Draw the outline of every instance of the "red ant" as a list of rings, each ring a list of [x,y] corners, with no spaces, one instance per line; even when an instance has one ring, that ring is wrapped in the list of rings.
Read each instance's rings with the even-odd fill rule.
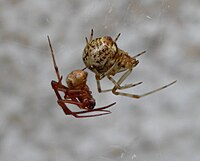
[[[92,96],[91,93],[92,93],[86,83],[87,81],[87,77],[88,73],[84,70],[88,67],[86,67],[81,70],[77,70],[73,71],[69,74],[68,75],[66,79],[67,86],[62,85],[62,76],[60,76],[58,68],[56,64],[55,58],[52,46],[50,40],[49,36],[47,36],[52,57],[55,70],[58,80],[58,82],[57,82],[53,80],[51,81],[51,85],[56,95],[58,100],[57,99],[58,104],[62,107],[63,110],[66,115],[72,115],[77,118],[82,118],[99,116],[108,114],[112,113],[108,110],[104,110],[117,103],[115,102],[106,106],[98,108],[94,108],[96,104],[95,100]],[[69,109],[66,104],[67,103],[77,105],[80,109],[84,109],[84,111],[80,111],[74,112]],[[98,111],[102,113],[88,115],[84,115],[85,113],[96,112]],[[64,93],[64,100],[60,95],[59,91]]]

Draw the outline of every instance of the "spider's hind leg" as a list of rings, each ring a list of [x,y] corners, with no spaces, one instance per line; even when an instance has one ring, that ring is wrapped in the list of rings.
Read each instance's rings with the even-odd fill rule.
[[[109,75],[107,77],[115,86],[114,85],[113,90],[114,88],[119,89],[125,89],[133,87],[142,83],[143,82],[136,83],[132,84],[134,83],[123,85],[125,86],[121,86],[121,83],[129,76],[132,71],[132,67],[131,69],[128,69],[120,78],[117,82]]]
[[[113,88],[113,91],[112,89],[113,94],[118,95],[125,96],[133,98],[137,98],[138,99],[143,97],[154,93],[164,89],[170,86],[175,83],[177,82],[175,81],[174,81],[170,83],[161,87],[156,89],[149,92],[147,92],[143,94],[139,95],[135,94],[132,94],[120,92],[115,91],[117,90],[117,88]]]

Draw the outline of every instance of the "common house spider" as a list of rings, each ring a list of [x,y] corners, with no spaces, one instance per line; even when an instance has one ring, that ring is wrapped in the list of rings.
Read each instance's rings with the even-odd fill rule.
[[[114,40],[109,36],[104,36],[99,38],[93,39],[93,30],[92,28],[89,40],[88,40],[86,36],[86,45],[83,52],[83,60],[85,64],[89,69],[95,73],[98,91],[101,92],[105,92],[112,91],[113,94],[118,95],[125,96],[133,98],[140,98],[151,94],[161,90],[170,86],[176,82],[177,81],[174,81],[166,85],[156,89],[140,95],[121,92],[118,91],[136,86],[142,83],[142,82],[123,85],[121,86],[123,82],[129,75],[139,62],[136,58],[141,55],[145,53],[147,51],[144,51],[132,57],[126,52],[117,47],[116,41],[117,41],[120,35],[120,32]],[[114,85],[115,86],[111,89],[103,90],[101,88],[100,81],[105,77],[107,77]],[[124,73],[117,82],[112,76],[123,71]]]
[[[94,109],[96,102],[95,104],[95,100],[92,96],[92,93],[86,83],[87,81],[87,77],[88,73],[84,70],[87,68],[85,68],[81,70],[75,70],[70,73],[66,78],[66,80],[67,86],[63,85],[62,82],[62,76],[60,76],[58,67],[57,66],[52,46],[50,40],[49,36],[47,36],[49,45],[51,52],[51,56],[52,54],[54,68],[58,79],[58,81],[51,80],[51,84],[53,89],[56,95],[58,100],[57,99],[58,104],[62,107],[63,110],[66,115],[72,115],[77,118],[82,118],[99,116],[108,114],[112,113],[110,111],[105,109],[107,109],[117,103],[115,102],[106,106]],[[67,103],[77,105],[80,109],[84,109],[85,110],[75,112],[71,111],[66,105]],[[86,113],[90,113],[93,112],[99,112],[96,114],[85,115]],[[61,97],[60,92],[64,93],[64,98]]]

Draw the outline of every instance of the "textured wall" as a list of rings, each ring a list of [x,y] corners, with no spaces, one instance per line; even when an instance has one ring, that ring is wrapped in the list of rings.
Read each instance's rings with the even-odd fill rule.
[[[200,76],[199,72],[200,66],[200,31],[200,2],[196,0],[189,1],[185,0],[151,0],[147,1],[123,0],[102,1],[98,0],[50,0],[0,0],[0,7],[0,130],[0,160],[7,161],[64,161],[68,160],[75,161],[152,161],[200,161],[199,151],[200,147],[200,100]],[[86,119],[76,119],[70,116],[66,117],[57,104],[55,95],[50,86],[50,80],[56,79],[50,54],[46,36],[50,35],[60,72],[65,76],[73,70],[83,68],[82,51],[85,45],[85,36],[89,36],[91,27],[93,28],[95,37],[106,35],[114,37],[121,31],[122,34],[118,41],[118,46],[133,55],[145,50],[147,54],[139,57],[140,63],[125,83],[144,81],[139,87],[128,90],[129,93],[142,93],[168,83],[174,80],[179,80],[176,84],[169,88],[153,95],[137,100],[114,95],[110,93],[101,94],[97,92],[94,74],[89,72],[88,82],[99,107],[117,101],[116,105],[111,108],[112,114],[102,117]],[[103,80],[103,87],[111,87],[109,81]],[[69,106],[75,109],[77,107]]]

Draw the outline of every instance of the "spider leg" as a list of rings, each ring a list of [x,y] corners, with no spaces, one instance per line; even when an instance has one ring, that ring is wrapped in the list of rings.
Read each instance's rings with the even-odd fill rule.
[[[50,38],[51,37],[47,36],[49,45],[50,48],[53,61],[54,68],[59,82],[61,82],[62,78],[60,75],[58,67],[56,63],[56,62],[53,49],[51,43]]]
[[[132,68],[129,68],[120,78],[117,82],[109,75],[109,72],[106,72],[107,78],[116,86],[113,88],[121,89],[125,89],[133,87],[142,83],[143,82],[140,82],[135,84],[131,83],[133,84],[127,84],[123,86],[120,86],[123,81],[129,76],[132,71]],[[133,57],[134,59],[139,56],[147,52],[145,51],[142,52],[138,54]],[[114,64],[111,68],[116,65]],[[118,37],[120,35],[119,33]],[[117,36],[116,40],[118,38]],[[111,90],[106,90],[109,91]],[[110,69],[109,70],[110,72]]]
[[[177,82],[175,81],[174,81],[170,83],[161,87],[154,90],[148,92],[140,95],[134,94],[125,93],[121,92],[116,92],[117,88],[114,87],[112,91],[114,93],[112,94],[118,95],[125,96],[133,98],[138,98],[138,99],[145,96],[152,94],[166,88],[170,86],[175,83]]]
[[[80,93],[84,92],[81,90],[68,90],[68,94],[70,95],[70,99],[72,100],[64,99],[61,98],[59,93],[57,91],[57,93],[61,99],[58,99],[58,103],[62,108],[66,115],[73,115],[73,116],[78,118],[91,117],[99,116],[108,114],[112,113],[108,110],[104,110],[109,107],[112,106],[117,103],[116,102],[109,105],[103,107],[97,108],[91,110],[85,109],[85,111],[81,111],[75,112],[71,111],[68,107],[67,109],[66,103],[77,105],[79,107],[83,109],[84,108],[83,104],[76,99],[80,94]],[[99,112],[97,111],[101,112],[101,113],[89,115],[80,115],[82,114],[94,112]]]
[[[100,116],[108,114],[112,113],[111,112],[107,110],[104,110],[104,109],[109,107],[115,104],[116,103],[114,103],[102,108],[95,109],[92,111],[85,111],[73,112],[66,106],[65,102],[73,104],[80,106],[80,103],[75,101],[62,100],[60,94],[59,95],[58,91],[55,91],[58,98],[58,101],[57,101],[60,106],[61,106],[63,110],[66,115],[72,115],[77,118],[81,118],[92,117]],[[78,114],[90,113],[88,112],[92,112],[95,111],[101,111],[104,113],[89,115],[84,115],[82,116]]]
[[[66,105],[66,104],[59,99],[57,100],[59,101],[57,101],[60,106],[61,106],[63,110],[66,115],[73,115],[73,113]]]
[[[72,115],[77,118],[81,118],[92,117],[100,116],[112,113],[108,110],[104,110],[107,108],[109,108],[109,107],[114,105],[115,104],[117,103],[115,102],[109,105],[102,107],[90,110],[83,111],[73,112],[69,110],[65,104],[66,103],[74,104],[80,107],[82,105],[80,105],[81,103],[75,101],[65,100],[58,100],[58,104],[62,107],[64,112],[65,112],[66,115]],[[102,112],[102,113],[87,115],[79,115],[82,114],[94,112],[98,112],[96,111]]]
[[[105,110],[105,109],[110,107],[114,105],[115,104],[117,103],[115,102],[106,106],[94,109],[86,111],[74,112],[73,112],[76,116],[74,117],[80,118],[91,117],[100,116],[112,113],[108,110]],[[102,113],[90,115],[78,115],[76,114],[81,114],[93,112],[97,112],[96,111],[104,112]]]
[[[115,66],[117,63],[116,61],[109,70],[105,73],[101,74],[95,69],[94,68],[96,81],[97,85],[97,88],[99,93],[106,92],[108,92],[112,90],[110,89],[106,90],[102,90],[100,82],[101,78],[102,80],[106,75],[110,75],[109,74]]]
[[[102,79],[106,76],[110,74],[110,73],[114,68],[117,64],[117,60],[110,68],[111,69],[107,69],[109,70],[102,74],[99,74],[97,70],[95,69],[94,68],[96,75],[98,75],[98,79],[101,80]]]
[[[146,53],[146,51],[143,51],[134,56],[131,58],[135,58],[140,56]]]
[[[105,115],[112,113],[110,111],[106,112],[97,114],[85,115],[79,115],[84,113],[79,112],[73,113],[73,116],[77,118],[84,118],[93,117]],[[88,114],[88,111],[84,111],[85,114],[87,112]],[[91,112],[93,112],[92,110]]]
[[[98,91],[99,93],[112,91],[114,87],[115,88],[116,88],[120,90],[130,88],[138,85],[142,83],[143,82],[135,83],[127,84],[123,86],[120,86],[121,84],[128,76],[132,71],[132,69],[130,69],[126,72],[125,72],[117,82],[108,74],[107,77],[115,86],[111,89],[102,90],[101,86],[100,81],[101,78],[96,74],[96,79]]]
[[[100,116],[112,113],[108,110],[104,110],[107,108],[109,108],[109,107],[114,105],[115,103],[116,105],[116,102],[104,107],[98,108],[88,111],[89,110],[84,111],[80,111],[76,112],[71,111],[66,105],[65,103],[75,104],[76,105],[80,107],[81,105],[81,103],[75,101],[67,100],[58,99],[58,101],[57,101],[60,106],[61,106],[63,110],[66,115],[72,115],[77,118],[82,118],[93,117]],[[82,114],[94,112],[97,112],[95,111],[103,112],[101,113],[89,115],[80,115]],[[59,97],[61,98],[60,94],[58,92]]]
[[[92,117],[100,116],[108,114],[112,113],[111,112],[107,110],[104,110],[104,109],[109,107],[115,104],[115,103],[109,105],[105,107],[100,108],[92,110],[93,111],[85,111],[73,112],[66,106],[65,102],[78,105],[79,107],[80,105],[80,103],[75,101],[70,101],[59,99],[57,100],[59,101],[57,101],[60,106],[61,106],[63,110],[66,115],[72,115],[77,118],[81,118]],[[79,115],[82,114],[92,112],[94,111],[100,111],[104,113],[102,113],[90,115]],[[60,94],[57,91],[58,96],[57,94],[58,98],[61,98]]]
[[[114,42],[116,42],[121,34],[120,32],[115,39]]]
[[[177,81],[174,81],[166,85],[151,91],[140,95],[125,93],[121,92],[117,92],[118,89],[125,89],[136,86],[142,83],[143,82],[141,82],[134,84],[129,84],[122,86],[120,86],[123,81],[127,78],[132,71],[132,69],[128,69],[128,71],[126,71],[118,81],[117,83],[111,76],[107,76],[109,80],[111,80],[115,85],[112,90],[112,93],[116,95],[120,95],[129,97],[134,98],[140,98],[151,94],[159,91],[168,87],[169,86],[170,86],[176,82]]]
[[[108,78],[111,82],[112,80],[112,83],[116,86],[118,90],[121,90],[129,88],[134,87],[143,83],[143,82],[134,83],[128,84],[123,85],[125,86],[120,86],[119,81],[117,82],[110,76],[108,76]],[[110,89],[111,92],[113,89]]]
[[[69,89],[65,86],[53,80],[52,79],[51,85],[58,99],[58,100],[62,99],[62,98],[59,93],[59,91],[64,92],[66,94],[68,90]]]
[[[66,103],[59,101],[63,99],[61,98],[63,97],[61,97],[59,92],[57,91],[63,91],[65,94],[68,89],[66,89],[68,88],[62,85],[57,83],[58,82],[53,81],[51,82],[52,88],[53,88],[58,100],[58,101],[57,101],[60,106],[61,106],[63,110],[66,115],[72,115],[72,111],[70,110],[69,109],[65,104]],[[61,87],[58,87],[59,86]]]
[[[97,86],[98,92],[100,93],[104,92],[108,92],[108,90],[102,90],[100,80],[99,78],[101,78],[97,75],[95,75]]]
[[[59,99],[61,100],[58,100],[58,105],[60,102],[67,103],[77,105],[78,107],[83,108],[83,107],[82,103],[79,102],[75,100]]]
[[[79,106],[81,108],[83,108],[83,104],[82,103],[77,101],[64,99],[60,99],[59,101],[58,99],[58,104],[60,104],[60,102],[72,104]],[[111,111],[105,110],[105,109],[110,107],[114,105],[115,104],[117,103],[115,102],[106,106],[101,107],[90,110],[84,111],[84,113],[87,112],[102,111],[110,112]],[[76,113],[75,111],[74,113]]]
[[[100,80],[96,74],[96,80],[98,92],[101,93],[112,91],[112,89],[102,89],[101,86]]]
[[[91,42],[93,38],[93,29],[91,29],[91,32],[89,42]]]
[[[80,118],[84,118],[93,117],[100,116],[112,113],[110,112],[105,113],[107,112],[99,114],[87,115],[77,115],[77,114],[72,116],[75,116],[73,117]]]
[[[88,39],[89,38],[85,37],[86,43],[87,44],[92,41],[93,37],[93,29],[91,29],[91,32],[89,42]]]
[[[129,87],[130,86],[131,87],[137,85],[135,84],[130,84],[120,87],[122,86],[120,86],[123,81],[129,76],[132,71],[132,67],[131,69],[128,69],[120,78],[117,82],[110,76],[109,75],[107,76],[109,80],[111,80],[115,85],[114,89],[115,88],[119,89],[122,88],[123,89],[124,87],[124,89]],[[139,84],[141,84],[140,82]]]

